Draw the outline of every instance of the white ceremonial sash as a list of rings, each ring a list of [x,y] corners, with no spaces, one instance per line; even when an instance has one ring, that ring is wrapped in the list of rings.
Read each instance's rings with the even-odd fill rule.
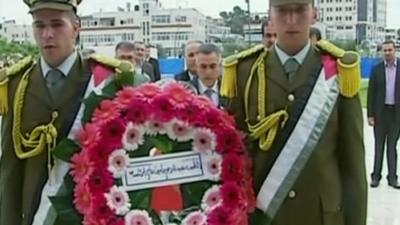
[[[325,69],[322,68],[311,94],[299,119],[272,168],[270,172],[267,176],[257,196],[257,208],[264,212],[267,217],[272,220],[285,199],[315,148],[318,143],[337,101],[339,94],[339,83],[337,74],[326,79]]]

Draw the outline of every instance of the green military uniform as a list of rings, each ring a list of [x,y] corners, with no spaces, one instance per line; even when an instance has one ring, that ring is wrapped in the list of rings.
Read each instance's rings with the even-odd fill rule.
[[[101,65],[118,75],[123,73],[133,75],[133,65],[110,58],[95,56],[83,60],[79,53],[69,73],[66,77],[62,89],[62,95],[56,100],[52,99],[47,88],[41,66],[40,59],[36,61],[31,58],[26,58],[10,68],[0,70],[0,108],[2,112],[1,148],[2,154],[0,160],[0,225],[31,225],[39,204],[42,190],[48,178],[48,152],[54,143],[48,143],[57,130],[58,135],[53,137],[58,141],[67,136],[78,112],[83,98],[92,76],[92,69],[94,65]],[[48,3],[52,8],[60,10],[75,8],[77,4],[75,0],[55,1],[30,1],[31,11],[47,7]],[[38,137],[34,137],[33,130],[40,130],[39,134],[46,139],[47,143],[40,147]],[[34,156],[19,157],[35,148],[41,150]],[[19,135],[27,135],[23,138],[34,140],[30,143],[22,143],[19,148],[17,142],[22,140]],[[135,86],[146,81],[143,77],[134,76]],[[18,153],[17,149],[22,150],[22,154]],[[56,111],[58,117],[53,117]]]
[[[362,112],[358,93],[360,75],[357,69],[349,69],[350,76],[340,74],[340,93],[335,106],[317,145],[272,221],[272,225],[366,225],[367,191],[364,156]],[[322,54],[327,54],[339,59],[342,66],[351,65],[355,68],[360,68],[353,54],[347,53],[322,40],[317,47],[311,47],[299,69],[290,81],[279,58],[275,46],[267,51],[261,46],[248,50],[225,60],[222,93],[232,99],[228,109],[235,117],[239,128],[251,134],[249,127],[261,121],[259,107],[262,101],[266,101],[264,109],[267,116],[282,111],[291,115],[293,108],[293,104],[298,97],[303,96],[304,86],[308,84],[312,73],[322,65]],[[275,162],[282,149],[273,142],[268,149],[264,151],[260,149],[261,143],[258,139],[252,142],[248,148],[253,160],[255,194],[257,194]],[[265,225],[271,223],[258,211],[252,216],[251,225]],[[254,79],[249,82],[252,73],[258,74],[260,70],[264,72],[265,84],[265,93],[260,92],[260,79]],[[306,0],[276,0],[276,5],[296,2],[310,3]],[[274,140],[279,139],[283,129],[279,128]],[[245,95],[245,90],[249,90],[248,95]]]

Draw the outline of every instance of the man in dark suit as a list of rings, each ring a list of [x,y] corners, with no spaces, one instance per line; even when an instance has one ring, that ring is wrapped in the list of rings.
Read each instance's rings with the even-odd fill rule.
[[[135,70],[136,74],[148,82],[149,81],[153,81],[151,76],[152,75],[148,73],[148,71],[152,72],[152,67],[150,64],[146,63],[141,64],[137,65],[137,57],[135,51],[135,46],[132,42],[122,41],[117,44],[115,48],[115,57],[120,60],[128,61],[129,62],[133,65],[135,65]]]
[[[189,82],[197,89],[198,94],[203,95],[207,97],[217,106],[222,108],[227,105],[226,99],[220,96],[219,92],[220,86],[221,64],[221,55],[220,51],[218,47],[212,44],[202,44],[199,48],[196,58],[197,72],[197,76]]]
[[[153,69],[153,73],[155,78],[155,81],[157,81],[161,79],[161,77],[159,63],[158,59],[151,57],[150,52],[150,50],[152,46],[148,44],[147,46],[146,44],[145,55],[145,62],[146,62],[152,65]]]
[[[197,76],[196,57],[199,48],[203,43],[203,42],[195,40],[194,41],[190,41],[186,44],[185,51],[185,60],[187,69],[178,74],[175,75],[175,80],[182,81],[189,81],[193,79],[193,78]]]
[[[385,146],[386,141],[388,172],[390,173],[387,175],[388,185],[399,190],[400,186],[397,179],[397,153],[396,147],[400,132],[400,60],[396,58],[396,49],[394,41],[385,41],[382,45],[382,50],[384,54],[384,60],[376,65],[373,69],[370,78],[369,83],[367,104],[368,110],[368,121],[369,125],[374,127],[375,145],[374,170],[371,176],[371,187],[378,187],[381,177],[382,164]]]
[[[145,74],[149,76],[152,82],[156,81],[156,79],[153,66],[149,63],[145,61],[145,51],[146,47],[144,43],[140,41],[133,42],[134,50],[135,71],[140,73],[141,74]]]

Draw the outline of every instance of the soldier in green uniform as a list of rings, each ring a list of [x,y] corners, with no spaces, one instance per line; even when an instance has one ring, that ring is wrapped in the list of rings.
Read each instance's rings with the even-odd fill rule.
[[[309,36],[310,27],[316,18],[312,0],[271,0],[271,20],[277,32],[277,41],[268,51],[261,45],[227,58],[224,62],[224,72],[221,93],[231,99],[229,110],[234,115],[238,125],[250,138],[248,149],[253,159],[254,181],[255,192],[257,196],[257,210],[251,217],[250,223],[254,225],[366,225],[367,192],[364,149],[362,112],[358,92],[360,85],[360,74],[359,55],[354,52],[347,52],[324,40],[319,41],[315,46],[310,43]]]
[[[117,79],[120,75],[131,77],[129,84],[137,85],[145,81],[143,77],[135,76],[133,66],[129,63],[95,55],[84,59],[76,48],[76,40],[79,33],[79,22],[76,12],[80,0],[23,0],[30,8],[30,12],[33,18],[33,31],[35,39],[40,51],[40,56],[35,59],[31,57],[22,60],[10,68],[0,70],[0,109],[2,116],[0,174],[0,225],[32,225],[55,224],[60,225],[57,218],[53,218],[51,222],[48,218],[51,206],[48,198],[50,194],[55,194],[63,180],[62,172],[58,173],[62,167],[51,155],[51,151],[59,140],[65,137],[70,136],[79,128],[83,109],[82,99],[107,80]]]

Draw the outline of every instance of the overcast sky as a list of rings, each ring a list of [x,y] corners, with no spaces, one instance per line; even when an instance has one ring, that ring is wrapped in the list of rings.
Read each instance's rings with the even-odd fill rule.
[[[233,6],[238,5],[245,9],[246,7],[245,0],[159,0],[165,8],[174,8],[179,6],[184,7],[192,7],[197,8],[206,15],[214,16],[217,17],[220,11],[228,10],[232,10]],[[22,0],[0,0],[0,21],[7,19],[15,19],[19,23],[30,23],[30,17],[27,13],[28,9]],[[133,5],[138,3],[138,0],[83,0],[79,9],[80,14],[84,15],[99,11],[101,9],[104,11],[115,11],[118,6],[126,7],[125,6],[127,2],[131,2]],[[388,27],[400,28],[400,0],[387,0],[388,8]],[[267,10],[268,0],[250,0],[251,4],[251,11],[255,11],[262,12]]]

